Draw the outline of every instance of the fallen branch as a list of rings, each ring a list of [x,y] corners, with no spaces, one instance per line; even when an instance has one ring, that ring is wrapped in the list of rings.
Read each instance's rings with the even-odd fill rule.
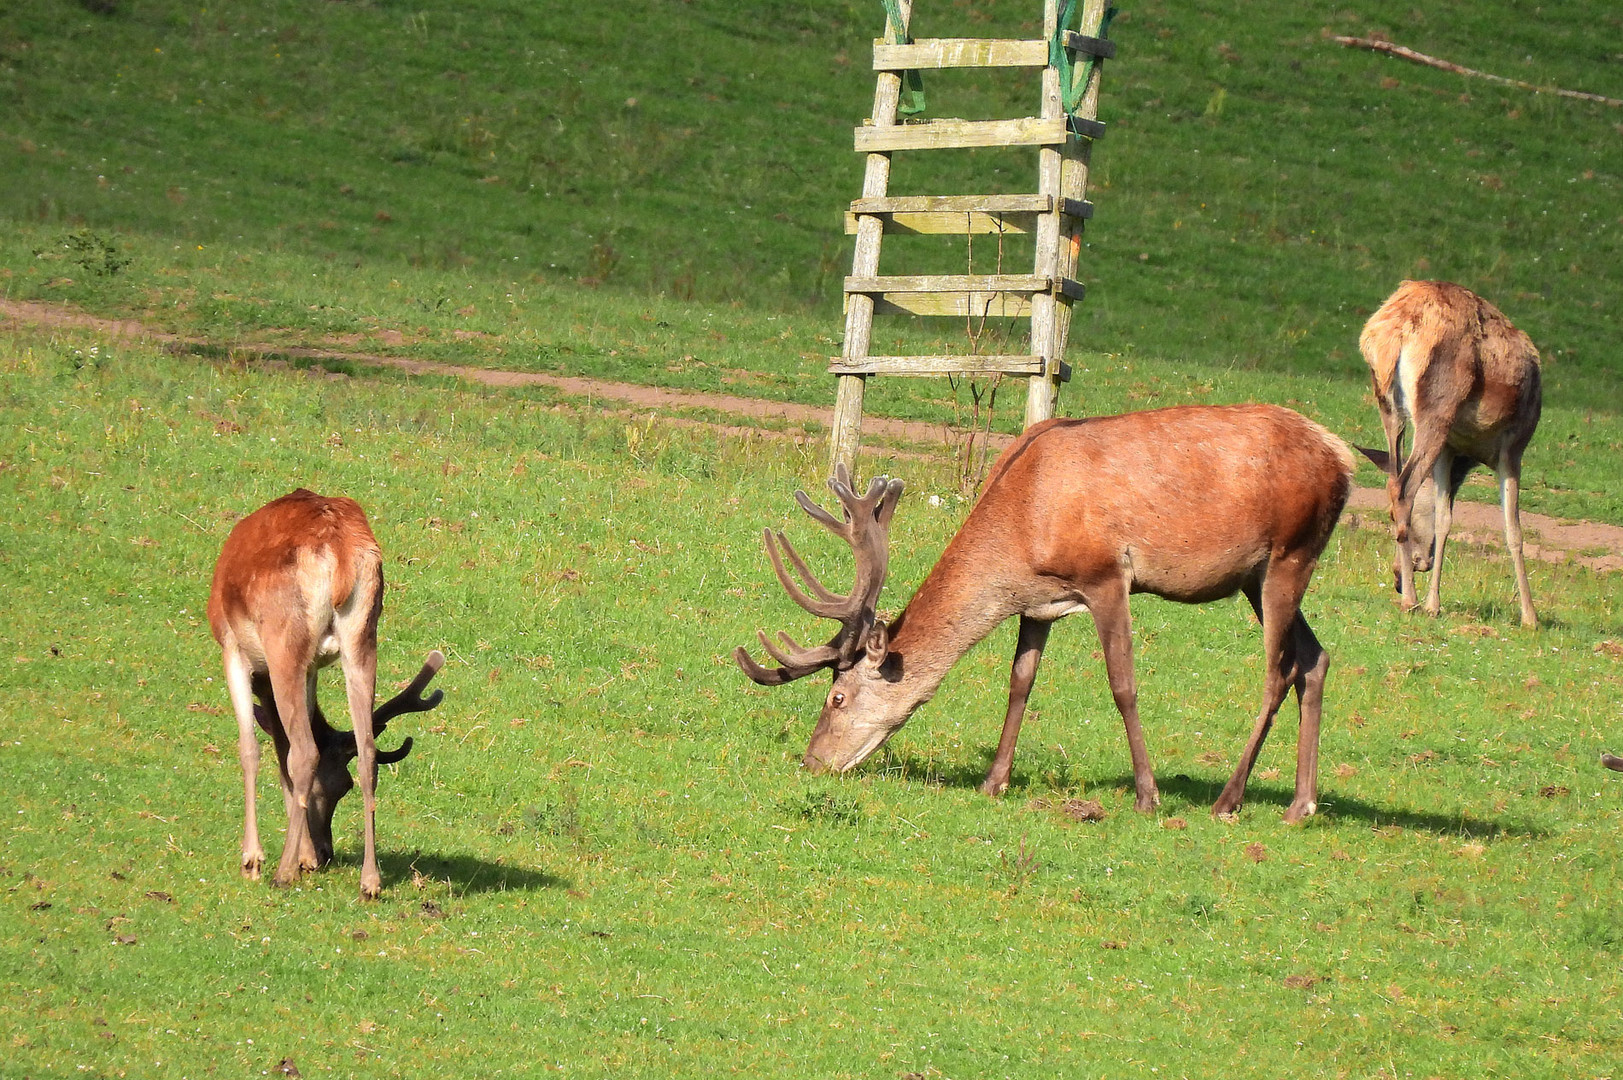
[[[1464,67],[1384,40],[1342,36],[1333,36],[1331,40],[1346,47],[1359,48],[1387,54],[1419,64],[1453,73],[1487,80],[1499,84],[1538,93],[1550,93],[1559,96],[1600,103],[1614,107],[1623,107],[1623,100],[1585,92],[1541,86]]]

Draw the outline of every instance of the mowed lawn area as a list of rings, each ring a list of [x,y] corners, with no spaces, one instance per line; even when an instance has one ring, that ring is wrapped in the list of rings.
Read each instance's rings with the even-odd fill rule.
[[[758,542],[762,525],[785,528],[832,584],[846,572],[843,553],[788,498],[824,469],[819,441],[727,437],[518,393],[252,367],[43,332],[0,342],[0,450],[6,592],[0,769],[7,829],[0,847],[0,1034],[14,1075],[257,1075],[289,1060],[305,1075],[812,1073],[818,1075],[1609,1075],[1618,1052],[1620,784],[1595,763],[1616,725],[1623,660],[1613,579],[1565,564],[1533,568],[1544,628],[1519,631],[1507,561],[1496,552],[1459,549],[1440,621],[1399,615],[1388,590],[1389,543],[1379,529],[1338,530],[1305,607],[1334,658],[1325,716],[1321,813],[1300,829],[1281,824],[1294,758],[1289,704],[1237,820],[1207,813],[1248,729],[1259,693],[1260,638],[1242,600],[1192,608],[1135,600],[1141,706],[1165,801],[1154,816],[1133,813],[1126,749],[1087,619],[1071,619],[1054,634],[1007,796],[978,793],[1001,715],[1012,625],[972,653],[876,761],[845,779],[807,777],[797,764],[824,689],[818,679],[770,692],[748,684],[726,655],[761,626],[811,638],[822,630],[783,597]],[[232,521],[294,480],[365,504],[387,556],[380,685],[397,687],[435,646],[448,653],[439,710],[394,721],[385,745],[410,734],[417,749],[381,778],[382,901],[359,901],[358,805],[340,810],[337,865],[286,892],[238,877],[241,804],[233,726],[203,611],[212,561]],[[894,461],[911,486],[895,519],[888,610],[896,610],[967,512],[951,462]],[[260,782],[268,848],[280,852],[270,769]],[[1105,820],[1076,821],[1066,803],[1097,798]],[[322,684],[329,709],[342,699],[332,672]]]

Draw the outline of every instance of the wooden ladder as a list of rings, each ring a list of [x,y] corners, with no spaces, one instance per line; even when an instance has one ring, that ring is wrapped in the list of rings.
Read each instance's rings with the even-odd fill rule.
[[[1028,378],[1025,425],[1053,416],[1059,386],[1071,374],[1063,359],[1073,302],[1082,298],[1084,288],[1074,277],[1084,222],[1093,214],[1086,195],[1092,141],[1105,131],[1097,118],[1100,61],[1114,55],[1114,43],[1059,27],[1061,0],[1044,0],[1042,40],[907,39],[913,0],[901,0],[886,19],[886,37],[874,43],[873,67],[878,73],[871,121],[855,129],[855,150],[867,154],[862,196],[851,203],[845,229],[856,236],[851,274],[845,281],[846,324],[841,356],[829,368],[838,377],[830,464],[852,467],[860,439],[865,379],[876,374],[915,376],[1002,373]],[[898,114],[904,71],[977,67],[1031,68],[1041,70],[1041,116],[1006,120],[937,120],[899,124]],[[905,150],[1034,146],[1038,148],[1037,194],[891,197],[888,190],[892,153]],[[1035,235],[1035,263],[1032,274],[882,276],[878,269],[883,235],[899,233],[962,235],[1020,233]],[[870,354],[875,313],[1030,319],[1029,355],[874,356]],[[1081,99],[1072,113],[1065,112],[1061,70],[1049,47],[1056,39],[1070,57],[1094,57],[1094,63],[1074,68]],[[1101,28],[1107,0],[1082,0],[1081,26]]]

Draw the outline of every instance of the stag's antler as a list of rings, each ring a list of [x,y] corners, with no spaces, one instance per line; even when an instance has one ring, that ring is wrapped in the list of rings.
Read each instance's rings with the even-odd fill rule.
[[[841,622],[841,628],[827,644],[812,648],[801,647],[785,633],[779,632],[776,646],[763,629],[757,635],[766,653],[781,665],[776,669],[758,665],[743,646],[735,650],[735,660],[750,679],[762,685],[780,685],[828,667],[842,669],[851,667],[876,624],[876,605],[888,570],[888,528],[904,487],[902,480],[879,477],[872,479],[864,497],[856,497],[844,464],[827,484],[843,506],[845,520],[841,521],[797,489],[794,497],[806,513],[852,546],[856,568],[852,591],[843,597],[823,587],[781,531],[764,530],[764,543],[777,576],[793,601],[812,614]],[[786,556],[805,588],[791,576],[784,564]]]
[[[432,710],[443,700],[443,691],[436,690],[425,697],[422,692],[444,664],[444,654],[438,649],[431,651],[419,672],[407,687],[373,710],[373,734],[375,739],[383,733],[390,720],[404,714]],[[336,747],[345,761],[354,759],[358,754],[354,733],[331,728],[318,703],[312,699],[311,704],[319,741],[325,747]],[[261,688],[255,688],[258,696],[253,705],[254,716],[260,727],[269,732],[276,732],[280,726],[271,711],[270,691],[267,679]],[[378,751],[377,760],[380,764],[394,764],[404,759],[412,749],[413,741],[408,735],[400,747],[392,751]],[[328,733],[325,737],[320,734],[323,729]]]
[[[444,655],[439,649],[430,652],[419,672],[407,687],[373,711],[373,731],[374,739],[382,734],[389,721],[398,716],[408,713],[430,711],[443,700],[443,691],[436,690],[425,697],[422,692],[444,664]],[[378,753],[377,759],[380,764],[393,764],[408,756],[414,741],[408,736],[397,750]]]

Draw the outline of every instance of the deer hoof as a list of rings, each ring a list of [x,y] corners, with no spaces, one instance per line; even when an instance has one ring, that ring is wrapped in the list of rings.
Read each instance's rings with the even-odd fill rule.
[[[360,888],[360,899],[369,901],[379,899],[381,895],[381,879],[375,880],[362,880]]]
[[[1293,802],[1286,810],[1283,819],[1286,824],[1299,824],[1316,813],[1317,806],[1315,801],[1306,801],[1304,802]]]
[[[1159,793],[1153,791],[1147,794],[1139,794],[1135,801],[1135,811],[1142,813],[1153,813],[1160,804]]]
[[[1008,784],[1007,779],[995,779],[988,777],[979,788],[984,795],[994,798],[1000,796],[1007,790]]]
[[[241,871],[243,877],[249,880],[257,881],[261,878],[262,855],[256,856],[247,856],[242,860]]]

